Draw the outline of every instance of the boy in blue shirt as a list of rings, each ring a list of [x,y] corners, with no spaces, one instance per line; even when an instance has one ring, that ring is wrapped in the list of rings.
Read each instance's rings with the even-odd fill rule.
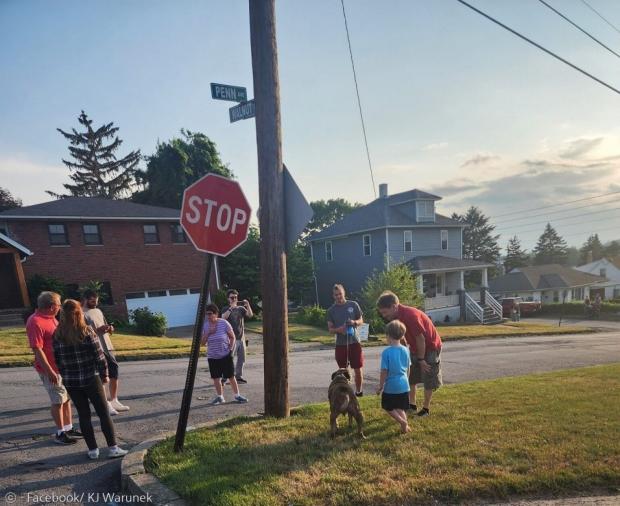
[[[409,406],[409,371],[411,363],[409,349],[400,343],[406,332],[406,326],[398,320],[393,320],[386,327],[387,339],[389,346],[383,350],[381,357],[381,365],[380,382],[377,394],[382,393],[381,403],[382,407],[400,426],[403,434],[411,431],[408,424],[406,411]]]

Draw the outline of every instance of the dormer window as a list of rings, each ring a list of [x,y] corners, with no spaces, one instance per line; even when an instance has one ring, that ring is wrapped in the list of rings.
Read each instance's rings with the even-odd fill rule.
[[[434,222],[435,220],[434,201],[430,200],[426,200],[422,201],[416,201],[416,214],[418,222]]]

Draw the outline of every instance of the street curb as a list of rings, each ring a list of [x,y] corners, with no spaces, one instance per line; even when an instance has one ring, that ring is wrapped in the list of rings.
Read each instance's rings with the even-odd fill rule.
[[[160,481],[152,474],[145,470],[144,461],[149,449],[167,438],[175,436],[176,431],[171,431],[146,440],[134,446],[122,460],[121,465],[121,483],[122,491],[132,495],[151,498],[150,504],[157,506],[188,506],[188,503],[175,492]],[[187,432],[207,428],[211,428],[229,419],[219,419],[187,428]],[[254,419],[264,417],[260,414],[243,415],[244,418]]]

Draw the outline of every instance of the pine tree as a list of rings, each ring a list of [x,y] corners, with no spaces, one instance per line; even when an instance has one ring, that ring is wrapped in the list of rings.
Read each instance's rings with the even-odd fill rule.
[[[566,265],[568,258],[568,249],[565,241],[548,222],[533,251],[534,255],[534,262],[536,265],[551,264],[557,264]]]
[[[528,265],[529,255],[522,249],[520,241],[516,235],[509,239],[506,249],[506,256],[504,262],[504,266],[507,273],[513,269],[519,267],[523,267]]]
[[[94,131],[91,121],[83,110],[78,118],[79,123],[85,128],[85,132],[79,132],[74,129],[69,133],[57,128],[60,133],[70,142],[69,151],[73,161],[63,159],[63,163],[71,170],[70,178],[75,184],[62,184],[69,191],[69,195],[60,195],[50,191],[46,192],[57,198],[62,198],[74,196],[100,197],[104,198],[117,199],[129,196],[135,184],[135,174],[137,165],[141,158],[140,150],[133,151],[121,159],[117,159],[115,153],[123,142],[115,135],[119,128],[113,126],[113,122],[103,125]]]
[[[580,249],[580,264],[585,264],[597,260],[601,259],[604,255],[604,249],[602,244],[597,233],[590,235],[584,244]]]
[[[14,197],[9,190],[2,187],[0,187],[0,211],[2,211],[22,206],[22,202],[21,199]]]
[[[608,258],[611,258],[620,257],[620,241],[614,240],[607,244],[604,249],[604,256]]]

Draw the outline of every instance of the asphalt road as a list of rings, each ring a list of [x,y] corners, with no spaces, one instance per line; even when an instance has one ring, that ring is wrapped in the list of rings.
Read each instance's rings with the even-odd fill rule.
[[[86,457],[86,448],[83,442],[71,447],[61,447],[52,443],[50,434],[53,430],[48,408],[48,399],[34,370],[30,368],[0,369],[0,382],[2,386],[0,420],[0,503],[5,503],[6,493],[11,492],[17,494],[17,501],[10,504],[31,504],[44,495],[95,494],[90,502],[88,495],[71,504],[105,504],[111,502],[98,493],[120,491],[120,462],[107,460],[89,461]],[[454,383],[616,362],[620,362],[620,330],[595,334],[445,342],[442,357],[445,383]],[[186,359],[121,363],[121,400],[131,407],[131,411],[114,417],[117,435],[126,448],[146,439],[175,429],[188,364]],[[251,399],[247,405],[231,404],[207,406],[215,391],[202,360],[199,366],[189,423],[196,424],[237,414],[259,412],[263,408],[262,356],[257,354],[249,358],[245,375],[250,383],[242,386],[242,393]],[[331,349],[306,348],[290,354],[290,382],[291,404],[324,401],[331,372],[336,368]],[[366,348],[366,391],[371,394],[377,386],[380,348]],[[229,400],[232,396],[228,387],[225,392]],[[98,439],[105,448],[103,439],[99,432]]]

